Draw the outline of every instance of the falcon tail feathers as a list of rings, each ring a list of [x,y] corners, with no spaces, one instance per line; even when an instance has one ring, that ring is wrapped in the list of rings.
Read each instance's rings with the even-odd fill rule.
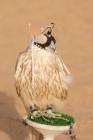
[[[73,81],[73,77],[71,76],[67,76],[66,75],[65,80],[69,87],[70,86],[71,86]]]

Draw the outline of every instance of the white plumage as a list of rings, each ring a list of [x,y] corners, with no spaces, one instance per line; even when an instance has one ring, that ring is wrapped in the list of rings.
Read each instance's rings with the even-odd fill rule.
[[[47,106],[51,106],[52,104],[53,109],[57,111],[62,109],[64,102],[65,101],[67,96],[67,92],[69,81],[66,76],[61,58],[59,56],[56,52],[53,52],[50,48],[44,49],[38,48],[38,47],[34,45],[33,48],[34,69],[34,77],[33,76],[32,73],[32,55],[31,57],[32,51],[31,53],[32,49],[30,47],[25,51],[20,54],[18,59],[16,68],[15,77],[15,81],[16,89],[17,93],[21,98],[22,99],[27,111],[28,111],[29,113],[30,109],[29,107],[34,104],[37,108],[38,109],[43,110],[47,108]],[[34,84],[32,84],[32,77],[33,79],[34,78]]]

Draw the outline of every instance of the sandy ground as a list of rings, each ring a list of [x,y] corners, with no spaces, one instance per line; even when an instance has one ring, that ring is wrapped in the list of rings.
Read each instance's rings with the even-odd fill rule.
[[[76,128],[77,140],[93,140],[93,61],[92,63],[93,57],[93,0],[50,0],[52,1],[46,0],[14,0],[16,1],[10,0],[2,0],[0,3],[0,117],[5,117],[22,118],[26,113],[22,101],[18,97],[15,90],[14,85],[14,72],[16,60],[18,56],[18,52],[26,49],[30,42],[30,33],[28,27],[28,23],[32,23],[32,27],[31,25],[33,35],[39,34],[42,27],[44,27],[52,22],[56,25],[53,31],[53,34],[56,38],[57,42],[56,47],[57,47],[57,51],[61,56],[63,60],[69,69],[74,79],[72,87],[70,88],[66,104],[62,112],[72,115],[75,119],[77,124],[76,123]],[[26,127],[20,123],[13,121],[8,119],[0,118],[0,140],[29,140],[28,133],[28,127]],[[61,135],[57,137],[56,136],[56,140],[60,140],[62,139],[69,140],[68,135]]]

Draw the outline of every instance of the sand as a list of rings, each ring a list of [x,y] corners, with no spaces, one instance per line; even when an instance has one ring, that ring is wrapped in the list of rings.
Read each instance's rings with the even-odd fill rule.
[[[57,0],[38,0],[40,1],[34,0],[25,0],[21,1],[17,0],[16,1],[10,0],[2,0],[0,3],[0,117],[7,117],[18,118],[22,119],[27,113],[20,98],[17,96],[14,85],[14,77],[15,65],[19,52],[26,49],[30,42],[30,32],[28,27],[28,23],[31,23],[32,34],[35,35],[39,34],[41,28],[46,26],[53,22],[55,23],[55,27],[53,31],[53,35],[55,36],[57,42],[56,47],[58,52],[71,73],[73,77],[73,85],[69,88],[69,92],[67,100],[64,108],[61,112],[72,115],[76,121],[76,129],[75,129],[77,136],[77,140],[93,140],[93,61],[92,63],[93,57],[93,0]],[[28,126],[25,126],[15,121],[9,120],[11,119],[0,118],[0,140],[6,140],[4,139],[11,140],[29,140],[28,133]],[[63,139],[68,140],[69,138],[67,134],[62,134],[55,139],[59,140]]]

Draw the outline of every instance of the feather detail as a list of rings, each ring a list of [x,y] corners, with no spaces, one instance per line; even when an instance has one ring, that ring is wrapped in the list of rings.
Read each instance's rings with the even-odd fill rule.
[[[21,98],[27,110],[28,111],[29,111],[29,107],[33,104],[35,104],[39,110],[40,108],[41,110],[46,109],[47,105],[51,105],[53,106],[55,110],[62,109],[63,106],[67,96],[67,91],[70,79],[71,78],[66,77],[66,75],[63,69],[63,64],[61,58],[57,55],[59,54],[55,53],[52,51],[38,48],[37,46],[33,45],[33,50],[29,48],[30,49],[28,49],[20,54],[17,62],[15,74],[15,81],[16,89],[18,94]],[[34,87],[32,83],[33,75],[32,67],[34,67]],[[34,52],[34,62],[32,65],[32,55],[31,57],[32,51]]]

